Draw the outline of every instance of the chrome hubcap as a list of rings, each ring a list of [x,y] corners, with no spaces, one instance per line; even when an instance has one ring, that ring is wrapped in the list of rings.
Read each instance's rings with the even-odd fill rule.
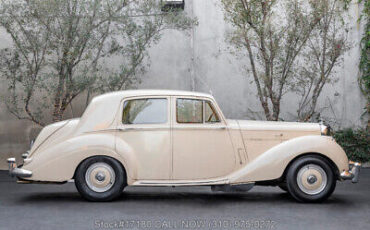
[[[327,185],[327,175],[324,170],[320,166],[313,164],[308,164],[300,169],[298,172],[297,177],[297,182],[298,186],[302,192],[303,192],[310,195],[314,195],[318,194],[324,190]]]
[[[90,189],[94,191],[99,193],[108,191],[114,184],[115,180],[115,173],[113,169],[109,164],[101,162],[99,162],[91,165],[87,170],[85,175],[85,179],[87,184]]]
[[[95,178],[100,182],[104,181],[105,177],[105,176],[103,172],[98,172],[95,177]]]
[[[307,182],[310,184],[314,184],[317,180],[316,176],[315,175],[311,175],[307,178]]]

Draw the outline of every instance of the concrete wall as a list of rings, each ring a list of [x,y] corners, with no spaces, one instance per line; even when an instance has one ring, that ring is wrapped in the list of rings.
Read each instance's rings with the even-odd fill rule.
[[[238,59],[228,53],[225,41],[225,32],[231,28],[223,21],[223,14],[218,0],[186,0],[186,12],[199,18],[199,26],[188,32],[166,31],[160,43],[150,49],[151,65],[147,72],[142,78],[142,82],[137,88],[175,89],[201,91],[213,94],[228,118],[243,119],[264,118],[262,109],[256,97],[255,87],[250,77],[246,76],[243,68],[248,60]],[[330,120],[335,120],[338,127],[351,127],[360,126],[364,124],[361,118],[366,101],[359,89],[357,81],[358,74],[359,44],[363,31],[357,21],[358,16],[360,11],[357,4],[353,4],[349,10],[352,17],[349,39],[355,44],[345,57],[343,66],[337,70],[339,81],[333,85],[326,86],[320,99],[319,108],[323,108],[323,115]],[[6,168],[5,159],[10,156],[19,157],[21,153],[28,149],[28,142],[36,136],[39,128],[28,121],[20,121],[8,113],[4,104],[0,100],[0,168]],[[282,117],[286,120],[295,120],[296,96],[287,94],[283,99],[282,110]],[[11,38],[0,28],[0,49],[11,45]],[[83,96],[74,105],[75,109],[83,108]],[[1,92],[7,93],[6,85],[1,81],[0,88]]]

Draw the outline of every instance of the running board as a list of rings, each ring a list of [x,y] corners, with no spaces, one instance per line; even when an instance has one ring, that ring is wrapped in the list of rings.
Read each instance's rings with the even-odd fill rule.
[[[19,184],[57,184],[61,185],[66,183],[70,181],[55,182],[43,181],[35,181],[22,179],[18,179],[16,183]]]
[[[205,180],[193,181],[175,180],[176,181],[166,180],[160,180],[136,181],[130,186],[205,186],[220,185],[224,185],[228,183],[228,181],[227,179],[223,179],[221,180],[209,180],[203,181]]]
[[[250,183],[248,184],[244,184],[232,185],[228,184],[222,185],[214,185],[211,187],[213,192],[219,192],[217,191],[228,192],[246,192],[250,190],[254,187],[254,183]]]

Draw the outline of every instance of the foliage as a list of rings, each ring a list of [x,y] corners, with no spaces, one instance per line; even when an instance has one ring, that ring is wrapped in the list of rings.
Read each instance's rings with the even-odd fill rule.
[[[351,129],[345,129],[343,130],[337,131],[334,133],[334,137],[339,144],[343,147],[349,158],[350,159],[354,161],[366,162],[370,161],[370,132],[364,129],[355,130]]]
[[[0,51],[0,78],[6,82],[11,93],[5,100],[8,110],[20,119],[27,119],[42,126],[46,124],[45,118],[52,116],[53,121],[62,120],[65,111],[75,98],[85,92],[89,97],[90,92],[98,91],[102,92],[125,89],[133,85],[139,80],[139,76],[145,69],[144,60],[147,56],[147,49],[160,40],[162,30],[171,28],[185,30],[194,25],[196,21],[188,17],[182,12],[173,9],[165,13],[161,12],[161,1],[155,0],[140,1],[136,0],[23,0],[2,0],[0,4],[0,24],[12,38],[13,46]]]
[[[320,95],[325,84],[329,82],[333,76],[332,71],[339,62],[348,45],[343,37],[345,29],[339,22],[344,11],[343,3],[338,0],[317,0],[313,1],[291,0],[222,0],[225,18],[233,27],[233,31],[228,34],[228,40],[233,46],[237,54],[246,54],[250,62],[248,66],[256,86],[259,99],[267,120],[280,120],[280,107],[283,96],[289,92],[297,92],[302,98],[298,111],[298,115],[301,120],[309,120],[315,112],[317,100]]]
[[[367,98],[367,105],[366,107],[368,115],[370,115],[370,1],[366,1],[360,0],[358,1],[364,3],[364,7],[362,17],[362,19],[366,20],[365,29],[365,31],[363,37],[361,41],[361,49],[360,66],[361,75],[359,79],[360,86],[362,91]],[[367,128],[369,129],[370,127],[370,120],[368,120]]]
[[[343,55],[350,47],[350,46],[346,39],[346,25],[344,22],[344,12],[347,7],[338,1],[326,0],[317,2],[322,5],[318,7],[322,16],[320,22],[318,23],[308,39],[307,48],[303,50],[301,56],[304,62],[296,69],[298,69],[293,79],[296,87],[293,90],[299,94],[301,99],[297,110],[298,114],[298,118],[302,121],[307,121],[312,119],[314,115],[320,116],[316,112],[317,102],[324,86],[328,83],[336,81],[335,72],[335,67],[341,64]]]

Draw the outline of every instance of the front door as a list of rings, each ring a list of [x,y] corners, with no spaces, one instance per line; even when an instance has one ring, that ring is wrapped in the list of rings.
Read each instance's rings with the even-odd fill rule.
[[[150,98],[132,98],[124,100],[121,109],[122,118],[118,126],[117,141],[121,141],[126,147],[124,151],[131,151],[131,155],[135,157],[136,171],[136,180],[167,180],[171,179],[172,161],[171,132],[170,127],[170,97],[152,97]]]
[[[195,98],[174,97],[173,100],[173,128],[173,180],[198,180],[207,179],[225,176],[232,172],[235,166],[235,157],[230,137],[225,122],[217,112],[214,105],[211,101]]]

